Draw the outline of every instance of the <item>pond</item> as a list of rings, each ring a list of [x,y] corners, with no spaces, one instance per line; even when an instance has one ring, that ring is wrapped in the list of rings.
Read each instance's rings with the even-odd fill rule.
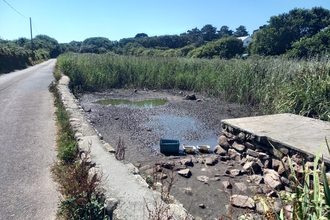
[[[151,108],[162,105],[166,104],[167,100],[165,99],[154,99],[150,100],[134,101],[129,100],[125,99],[108,99],[104,100],[99,100],[95,102],[102,105],[128,105],[134,107]]]

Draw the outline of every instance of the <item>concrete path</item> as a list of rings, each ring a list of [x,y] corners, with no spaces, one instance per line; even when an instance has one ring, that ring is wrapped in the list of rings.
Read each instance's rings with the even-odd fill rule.
[[[54,161],[56,157],[55,147],[56,131],[53,100],[52,94],[48,90],[48,85],[53,81],[53,70],[56,60],[51,60],[23,70],[0,76],[0,160],[1,164],[0,175],[0,220],[21,219],[55,219],[55,216],[59,199],[59,194],[56,190],[56,186],[51,177],[50,170],[50,166]]]
[[[325,146],[325,138],[330,142],[330,123],[328,122],[292,114],[277,114],[271,115],[231,119],[222,120],[222,124],[255,135],[257,139],[267,141],[269,140],[283,145],[287,147],[307,154],[308,155],[316,155],[321,146]],[[324,147],[322,154],[327,162],[330,162],[330,157],[327,148]]]

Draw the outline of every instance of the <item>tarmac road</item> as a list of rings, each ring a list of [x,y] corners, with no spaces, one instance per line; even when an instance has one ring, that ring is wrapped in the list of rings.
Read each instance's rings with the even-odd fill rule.
[[[51,178],[50,167],[54,162],[56,158],[55,143],[57,130],[56,129],[53,100],[52,94],[48,90],[48,85],[53,81],[53,71],[56,60],[52,59],[38,65],[19,71],[8,74],[0,75],[0,187],[0,220],[21,219],[55,219],[55,216],[60,195],[56,190],[56,185]]]

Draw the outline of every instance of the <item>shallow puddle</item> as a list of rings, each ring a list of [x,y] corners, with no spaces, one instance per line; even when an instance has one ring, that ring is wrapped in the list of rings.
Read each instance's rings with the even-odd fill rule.
[[[217,144],[217,137],[213,133],[213,132],[209,130],[205,130],[202,123],[192,118],[185,116],[163,115],[159,115],[157,116],[152,116],[151,121],[143,125],[148,128],[151,128],[154,132],[158,134],[164,139],[174,139],[180,141],[180,145],[184,144],[197,146],[198,145],[210,145],[212,151]],[[159,149],[159,144],[153,147],[155,149]],[[182,150],[182,146],[180,146],[180,150]]]
[[[133,107],[154,108],[152,107],[163,105],[168,101],[164,99],[142,100],[144,101],[134,101],[123,99],[108,99],[106,100],[99,100],[95,102],[102,105],[129,105]]]

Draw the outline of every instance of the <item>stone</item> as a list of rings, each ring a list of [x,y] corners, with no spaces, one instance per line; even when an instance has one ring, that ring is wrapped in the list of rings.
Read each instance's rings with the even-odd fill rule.
[[[242,195],[239,195],[235,194],[230,197],[232,202],[233,206],[241,208],[249,208],[251,209],[255,208],[255,204],[254,200],[250,197]]]
[[[214,147],[213,152],[218,155],[225,156],[227,153],[228,152],[219,145],[218,145]]]
[[[254,150],[256,149],[256,146],[253,144],[249,142],[244,142],[244,146],[249,149]]]
[[[197,100],[197,99],[195,94],[188,94],[190,95],[186,95],[185,94],[184,99],[189,100]]]
[[[245,165],[243,166],[243,170],[244,170],[248,172],[252,172],[254,174],[259,173],[257,172],[261,171],[261,167],[260,166],[257,162],[252,161],[245,163]]]
[[[263,152],[259,152],[258,154],[258,158],[261,160],[266,160],[270,158],[271,157],[267,154]]]
[[[280,148],[279,146],[279,151],[284,154],[287,155],[289,154],[289,150],[285,147],[281,146]]]
[[[223,161],[225,161],[230,160],[230,157],[228,156],[220,156],[220,160]]]
[[[230,158],[231,159],[236,161],[240,161],[241,159],[241,154],[237,152],[237,151],[233,149],[229,149],[228,152],[228,154]]]
[[[116,153],[116,151],[109,143],[105,143],[104,145],[103,143],[104,148],[109,152],[112,153]]]
[[[232,186],[231,182],[227,181],[223,181],[222,183],[224,187],[224,188],[228,189],[232,189],[233,186]]]
[[[264,205],[260,202],[259,201],[256,205],[256,211],[261,214],[264,214],[265,212]]]
[[[191,176],[191,173],[189,169],[185,169],[178,171],[178,174],[181,176],[188,178]]]
[[[272,159],[272,169],[277,170],[278,170],[279,166],[281,163],[281,161],[277,159]]]
[[[199,204],[199,207],[203,209],[205,209],[207,207],[203,204]]]
[[[237,176],[241,174],[240,170],[238,169],[234,169],[230,170],[230,175],[233,176]]]
[[[247,187],[245,183],[241,182],[236,182],[235,185],[240,192],[243,192],[247,190]]]
[[[112,216],[113,212],[116,208],[119,202],[119,200],[115,198],[107,198],[104,203],[104,207],[106,211],[106,213],[110,216]]]
[[[216,164],[218,162],[218,158],[213,156],[205,158],[205,164],[207,165],[211,165],[211,166]]]
[[[292,154],[291,160],[299,165],[303,164],[302,163],[302,158],[300,154],[294,154],[293,156]]]
[[[258,158],[259,154],[259,153],[253,150],[249,149],[248,148],[246,152],[247,154],[248,155],[249,155],[253,157]]]
[[[223,149],[228,150],[230,147],[228,140],[227,140],[226,136],[222,135],[218,138],[218,143]]]
[[[240,132],[237,136],[237,138],[241,141],[245,141],[245,138],[246,136],[244,132]]]
[[[161,163],[161,166],[167,169],[171,169],[175,167],[175,163],[173,162],[168,161],[166,162]]]
[[[248,176],[247,179],[248,182],[253,183],[257,185],[261,185],[259,184],[262,183],[263,179],[264,178],[260,175],[253,174],[255,175]]]
[[[197,176],[197,180],[201,182],[207,183],[209,181],[209,177],[205,176]]]
[[[194,164],[193,165],[192,158],[190,157],[186,158],[185,158],[180,161],[181,164],[187,166],[193,166]]]
[[[235,140],[233,144],[232,143],[232,148],[234,148],[237,152],[241,153],[245,150],[245,146],[241,144],[238,144]]]
[[[290,170],[290,165],[287,157],[285,157],[281,160],[283,161],[280,163],[277,171],[279,175],[281,175],[285,173],[285,172],[289,172]]]
[[[282,188],[282,184],[280,178],[280,176],[275,170],[271,169],[264,169],[264,180],[265,184],[269,186],[274,189],[276,189],[278,190]]]

